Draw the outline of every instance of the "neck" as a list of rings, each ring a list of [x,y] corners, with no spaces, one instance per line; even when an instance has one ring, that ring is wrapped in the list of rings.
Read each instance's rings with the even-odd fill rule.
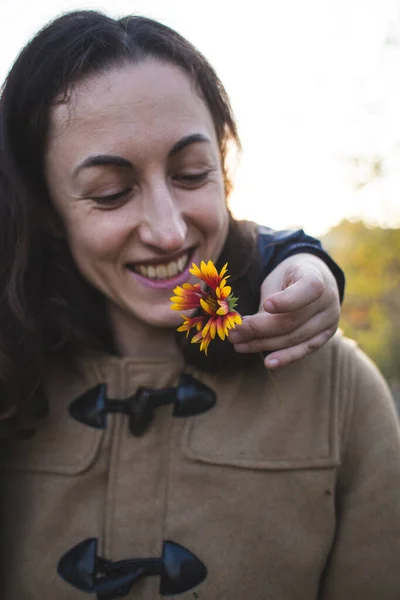
[[[181,358],[182,355],[176,344],[174,328],[164,328],[154,327],[143,322],[117,309],[110,308],[109,312],[116,348],[118,352],[121,356],[128,356],[144,358],[155,358],[160,357],[177,358]]]

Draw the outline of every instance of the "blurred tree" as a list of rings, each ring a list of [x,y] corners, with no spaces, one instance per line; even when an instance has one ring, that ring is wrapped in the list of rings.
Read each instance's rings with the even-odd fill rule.
[[[355,339],[364,350],[377,364],[394,389],[400,388],[400,229],[386,229],[368,226],[362,222],[343,221],[330,230],[323,239],[324,245],[345,271],[346,277],[346,291],[340,326],[346,335]]]

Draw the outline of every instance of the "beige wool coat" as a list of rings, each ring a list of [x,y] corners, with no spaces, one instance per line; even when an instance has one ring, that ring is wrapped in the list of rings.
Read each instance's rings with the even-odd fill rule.
[[[98,538],[98,555],[113,561],[136,557],[160,557],[163,541],[171,540],[192,551],[207,567],[207,578],[195,588],[174,597],[184,600],[398,600],[400,596],[400,433],[394,406],[383,380],[369,360],[353,344],[338,335],[321,350],[298,363],[281,369],[274,377],[281,397],[279,401],[263,364],[245,371],[216,376],[196,372],[179,361],[107,357],[87,358],[80,375],[52,368],[46,386],[51,408],[49,416],[41,421],[34,439],[2,444],[1,485],[1,560],[4,600],[74,600],[97,597],[75,589],[57,574],[57,564],[63,553],[86,538]],[[209,411],[193,417],[173,418],[170,404],[157,409],[147,433],[135,438],[129,431],[127,414],[109,414],[106,429],[91,428],[68,415],[69,402],[97,383],[106,383],[109,398],[127,398],[140,386],[161,387],[175,385],[182,370],[191,373],[216,391],[218,403]],[[160,580],[158,575],[145,577],[134,584],[126,597],[139,600],[158,600]]]

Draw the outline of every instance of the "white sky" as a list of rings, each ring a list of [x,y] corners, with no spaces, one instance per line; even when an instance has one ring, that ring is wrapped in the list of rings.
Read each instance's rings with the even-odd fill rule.
[[[236,187],[231,204],[235,214],[275,228],[301,225],[312,234],[319,235],[343,218],[359,218],[389,226],[400,226],[400,0],[246,0],[197,0],[121,0],[78,2],[71,0],[0,0],[0,80],[4,78],[19,50],[42,25],[62,12],[73,9],[96,8],[114,16],[137,13],[158,19],[178,30],[200,49],[215,67],[230,95],[238,121],[244,152],[236,177]],[[359,191],[356,186],[369,176],[375,159],[383,160],[382,176]],[[356,166],[353,157],[361,158]]]

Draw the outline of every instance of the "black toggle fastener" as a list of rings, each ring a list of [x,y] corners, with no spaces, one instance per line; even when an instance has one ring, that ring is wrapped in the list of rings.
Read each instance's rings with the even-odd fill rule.
[[[181,373],[178,386],[169,388],[155,388],[139,387],[135,394],[125,400],[114,399],[110,401],[107,397],[107,389],[105,384],[100,384],[87,391],[72,402],[69,407],[69,414],[77,420],[89,426],[101,429],[105,429],[107,425],[107,413],[117,412],[129,414],[129,430],[135,436],[142,436],[151,422],[156,408],[160,406],[173,403],[173,417],[185,417],[197,415],[207,411],[213,407],[216,401],[215,392],[210,388],[190,375]]]
[[[160,558],[129,559],[113,562],[97,555],[97,538],[87,538],[72,548],[59,560],[57,569],[58,573],[65,581],[83,592],[96,593],[98,599],[109,600],[127,595],[135,583],[144,577],[156,575],[160,576],[159,594],[168,596],[182,593],[189,590],[203,582],[207,575],[207,570],[204,564],[192,553],[184,547],[172,541],[164,541],[162,554]]]

